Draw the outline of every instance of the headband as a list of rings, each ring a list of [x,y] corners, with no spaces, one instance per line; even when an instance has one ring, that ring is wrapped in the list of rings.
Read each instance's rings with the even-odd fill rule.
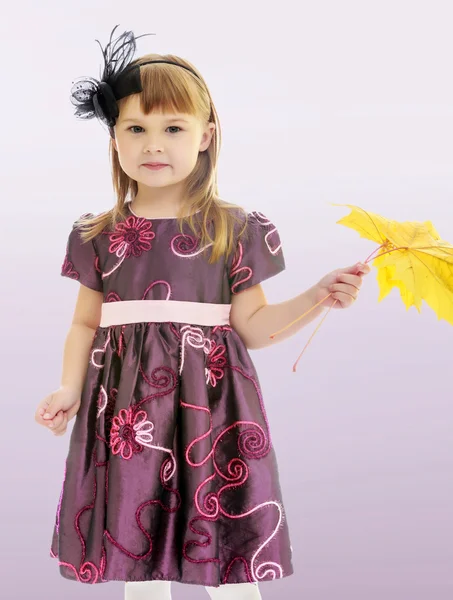
[[[145,34],[135,37],[132,31],[126,31],[112,42],[113,35],[119,24],[111,31],[110,40],[104,49],[99,42],[104,60],[104,69],[99,81],[90,77],[81,77],[74,81],[71,90],[70,100],[76,107],[75,116],[80,119],[87,120],[96,117],[110,128],[114,128],[119,112],[117,101],[132,94],[142,92],[140,73],[140,67],[147,64],[156,63],[163,63],[172,64],[186,69],[199,78],[193,70],[186,66],[172,61],[164,60],[152,60],[136,65],[130,65],[136,50],[136,40],[142,37],[156,34]]]

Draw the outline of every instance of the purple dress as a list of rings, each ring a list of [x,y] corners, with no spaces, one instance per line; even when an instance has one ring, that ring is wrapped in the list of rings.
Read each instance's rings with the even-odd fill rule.
[[[277,464],[256,370],[241,338],[230,325],[201,326],[192,323],[143,321],[98,327],[94,337],[80,406],[71,434],[51,546],[51,556],[57,559],[62,577],[85,583],[116,581],[165,580],[216,587],[223,584],[268,581],[293,574],[290,540],[279,481]],[[181,235],[176,218],[150,219],[136,217],[128,204],[128,216],[111,231],[105,231],[84,244],[75,225],[70,234],[61,274],[103,293],[103,303],[137,300],[179,301],[229,305],[233,295],[282,271],[285,265],[277,228],[260,212],[249,213],[246,237],[241,238],[234,255],[210,265],[189,228]]]

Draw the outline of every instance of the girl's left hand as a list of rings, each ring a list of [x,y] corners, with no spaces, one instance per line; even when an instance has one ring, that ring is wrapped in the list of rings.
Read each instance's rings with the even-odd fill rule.
[[[352,266],[345,268],[335,270],[329,273],[318,282],[315,287],[316,292],[315,303],[319,302],[329,294],[332,295],[319,305],[330,308],[335,303],[334,308],[349,308],[357,298],[362,284],[363,276],[369,273],[371,269],[368,264],[364,264],[359,262]]]

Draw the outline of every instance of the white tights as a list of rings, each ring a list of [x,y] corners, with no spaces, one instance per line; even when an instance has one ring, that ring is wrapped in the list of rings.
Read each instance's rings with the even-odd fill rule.
[[[125,600],[171,600],[171,581],[159,581],[156,580],[152,581],[125,582]],[[258,585],[254,583],[243,583],[241,584],[225,584],[217,588],[213,587],[205,587],[211,600],[262,600]]]

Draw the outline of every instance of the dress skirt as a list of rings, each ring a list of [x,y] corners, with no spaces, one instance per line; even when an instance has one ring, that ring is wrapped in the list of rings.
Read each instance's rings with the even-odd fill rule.
[[[71,433],[51,546],[51,556],[57,559],[62,577],[85,583],[163,580],[217,587],[223,584],[268,581],[292,575],[291,545],[279,481],[278,469],[259,381],[247,349],[229,322],[230,305],[164,300],[104,301],[101,321],[93,340],[80,408]]]

